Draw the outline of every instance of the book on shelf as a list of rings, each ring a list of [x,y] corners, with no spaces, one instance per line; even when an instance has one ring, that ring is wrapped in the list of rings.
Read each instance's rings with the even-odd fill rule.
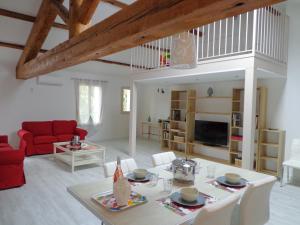
[[[231,138],[231,140],[242,141],[243,140],[243,136],[237,135],[232,135]]]

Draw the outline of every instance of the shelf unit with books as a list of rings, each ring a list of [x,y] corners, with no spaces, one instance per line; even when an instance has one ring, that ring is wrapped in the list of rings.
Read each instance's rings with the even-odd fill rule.
[[[171,99],[170,116],[168,134],[168,147],[166,144],[166,139],[165,142],[160,146],[166,150],[166,145],[168,148],[168,150],[183,152],[186,152],[187,148],[187,143],[192,139],[194,130],[195,116],[195,104],[196,90],[171,90]]]
[[[170,126],[170,121],[168,120],[162,120],[160,124],[161,128],[161,133],[160,131],[161,135],[161,149],[165,149],[163,150],[169,149],[169,142]]]
[[[241,166],[242,157],[243,131],[243,118],[244,108],[243,110],[244,102],[244,88],[234,88],[232,92],[232,107],[231,120],[229,144],[229,160],[231,165]],[[257,94],[256,117],[256,131],[255,135],[256,143],[255,155],[253,165],[254,170],[258,170],[258,141],[260,130],[265,128],[266,124],[266,116],[267,94],[267,89],[264,87],[258,87],[257,90]]]
[[[283,157],[285,141],[285,132],[284,130],[272,129],[262,129],[261,128],[259,136],[258,153],[257,159],[258,157],[258,171],[261,172],[273,175],[279,177],[281,176],[281,168]]]

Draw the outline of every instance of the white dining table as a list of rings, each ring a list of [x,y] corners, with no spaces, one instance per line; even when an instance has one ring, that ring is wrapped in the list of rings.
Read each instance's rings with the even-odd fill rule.
[[[168,171],[163,167],[147,169],[151,172],[158,173],[160,178],[161,178],[156,186],[152,186],[148,183],[141,183],[132,186],[132,190],[147,197],[147,203],[123,211],[113,212],[108,210],[92,200],[92,196],[103,192],[107,192],[112,190],[113,183],[112,178],[107,178],[91,183],[75,185],[67,188],[68,192],[73,196],[96,216],[107,225],[181,225],[193,220],[201,208],[184,216],[179,215],[161,205],[157,200],[163,197],[167,197],[171,194],[163,191],[163,178],[173,178],[172,172]],[[244,169],[196,158],[195,161],[199,164],[200,168],[199,172],[196,176],[194,185],[200,192],[213,197],[217,201],[219,201],[226,198],[234,193],[238,193],[242,196],[244,189],[236,190],[235,192],[216,187],[217,186],[211,184],[212,178],[207,178],[206,166],[213,164],[216,168],[215,177],[223,176],[225,173],[232,172],[239,174],[242,177],[250,182],[256,181],[267,177],[270,175],[267,175]],[[185,185],[175,184],[173,186],[173,192],[178,190]]]

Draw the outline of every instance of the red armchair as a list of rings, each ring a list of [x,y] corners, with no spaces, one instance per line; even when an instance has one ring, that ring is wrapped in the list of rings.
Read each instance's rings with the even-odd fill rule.
[[[0,190],[10,188],[21,186],[26,183],[25,182],[25,177],[23,167],[24,155],[24,151],[23,149],[15,150],[8,144],[8,137],[6,136],[0,136]]]
[[[53,143],[58,142],[62,142],[71,141],[74,135],[79,135],[81,140],[84,140],[87,134],[87,131],[79,128],[77,128],[77,122],[74,120],[67,121],[65,120],[58,120],[54,121],[32,122],[22,122],[22,129],[17,132],[20,138],[20,146],[24,147],[26,156],[36,155],[41,154],[48,154],[53,153]]]

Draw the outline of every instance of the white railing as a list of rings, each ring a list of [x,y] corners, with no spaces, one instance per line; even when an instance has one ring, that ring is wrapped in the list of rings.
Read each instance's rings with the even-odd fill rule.
[[[214,22],[210,24],[187,31],[190,35],[195,35],[197,58],[198,62],[206,60],[245,54],[256,54],[277,62],[283,63],[287,63],[287,49],[288,17],[281,10],[268,6],[263,8]],[[172,42],[172,37],[166,37],[137,47],[132,49],[131,54],[131,61],[132,69],[155,69],[169,66]]]

